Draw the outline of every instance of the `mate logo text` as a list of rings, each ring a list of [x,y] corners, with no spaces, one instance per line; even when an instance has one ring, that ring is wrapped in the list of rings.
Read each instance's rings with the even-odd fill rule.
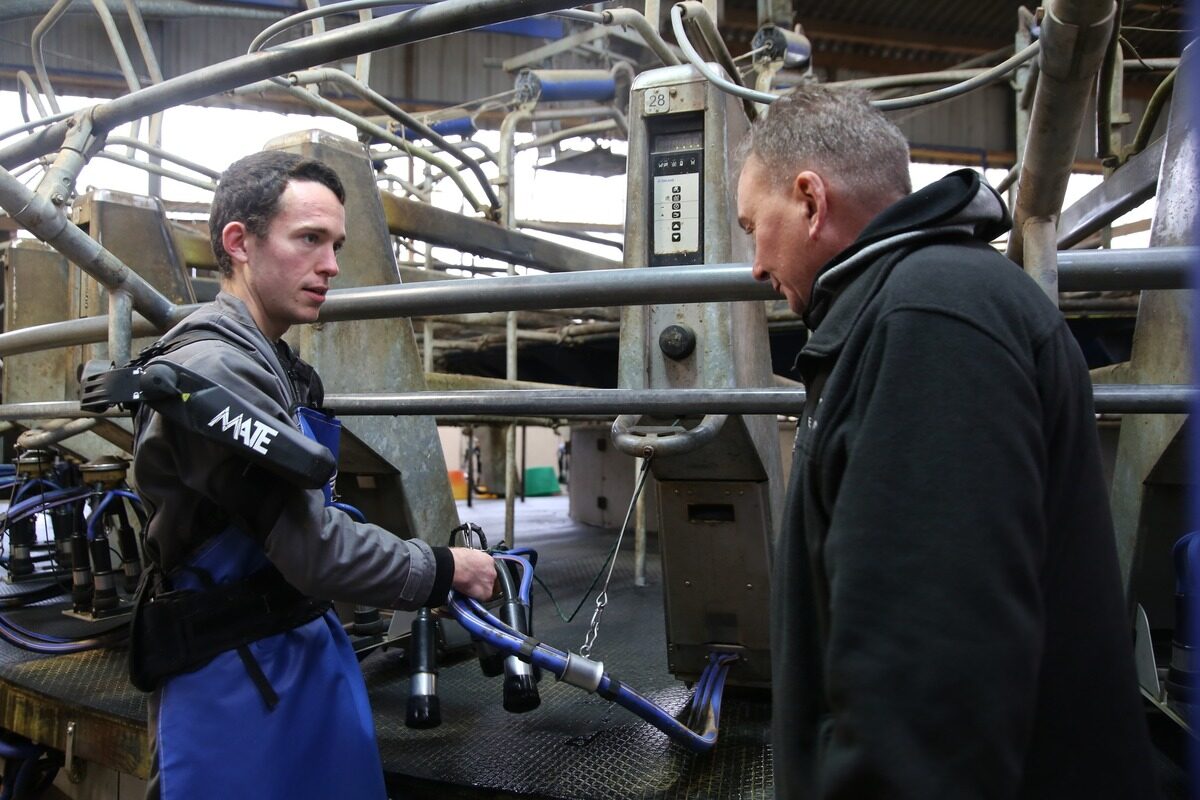
[[[242,412],[230,418],[230,407],[228,405],[208,423],[208,427],[215,427],[219,421],[222,431],[232,431],[232,437],[259,453],[266,455],[268,446],[279,431],[249,416],[244,419]]]

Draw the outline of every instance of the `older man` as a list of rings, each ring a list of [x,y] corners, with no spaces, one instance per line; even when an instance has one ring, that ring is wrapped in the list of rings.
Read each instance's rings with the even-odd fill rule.
[[[755,243],[754,275],[778,288],[812,332],[797,360],[809,396],[798,433],[772,588],[773,750],[777,791],[780,798],[1148,798],[1156,794],[1146,729],[1132,662],[1131,629],[1121,589],[1086,366],[1062,316],[1027,275],[987,244],[1011,225],[1001,198],[973,171],[961,170],[912,195],[907,146],[902,134],[858,93],[807,83],[775,103],[748,135],[738,193],[739,222]]]

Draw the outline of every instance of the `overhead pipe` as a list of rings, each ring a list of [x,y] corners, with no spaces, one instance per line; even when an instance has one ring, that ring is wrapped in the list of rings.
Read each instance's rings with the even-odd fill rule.
[[[409,157],[418,158],[437,168],[452,180],[475,210],[493,219],[499,211],[491,202],[491,198],[496,197],[489,184],[484,180],[482,185],[490,201],[486,202],[478,199],[467,184],[458,169],[424,148],[418,146],[323,97],[305,91],[295,86],[284,85],[285,79],[273,79],[273,83],[299,100],[328,115],[342,120],[363,132],[405,151]],[[312,74],[309,70],[292,74],[285,80],[297,83],[309,80]]]
[[[45,66],[41,45],[44,37],[57,21],[66,11],[72,0],[58,0],[49,9],[33,30],[30,43],[31,53],[31,58],[39,84],[49,106],[54,113],[58,113],[60,108]]]
[[[189,74],[172,78],[97,106],[93,116],[96,129],[103,132],[153,113],[317,64],[343,60],[364,52],[416,42],[446,34],[559,10],[572,6],[571,0],[444,0],[437,3],[365,22],[354,23],[326,33],[265,51],[235,57]],[[67,125],[61,121],[0,151],[0,167],[10,169],[58,148],[66,135]]]
[[[262,9],[255,9],[225,4],[220,5],[198,4],[189,0],[136,0],[142,13],[153,18],[195,18],[200,17],[228,19],[233,18],[265,21],[278,19],[281,12]],[[0,22],[28,17],[45,15],[53,7],[55,0],[6,0],[0,7]],[[109,10],[120,11],[121,0],[106,0]],[[67,13],[76,13],[75,9],[68,9]]]
[[[703,42],[716,61],[725,71],[732,83],[739,86],[745,87],[741,74],[705,5],[697,0],[685,0],[675,5],[683,24],[693,26],[699,33]],[[758,111],[751,99],[743,98],[743,107],[749,120],[754,121],[757,117]]]
[[[161,83],[164,78],[141,13],[135,0],[125,0],[125,9],[149,75],[151,83]],[[151,114],[148,135],[152,147],[162,147],[162,113]],[[161,182],[156,175],[151,175],[148,184],[149,195],[159,196],[161,192]],[[150,160],[152,164],[158,164],[158,156],[151,151]],[[103,0],[93,0],[98,3]]]
[[[485,312],[582,308],[597,304],[613,306],[649,304],[781,299],[768,283],[754,281],[749,264],[736,263],[645,268],[611,269],[518,276],[480,280],[442,281],[330,290],[318,320],[324,322]],[[1193,247],[1160,247],[1143,249],[1079,251],[1062,251],[1059,255],[1060,285],[1064,291],[1135,289],[1190,289],[1192,264],[1200,257],[1200,249]],[[104,341],[107,334],[107,317],[92,317],[28,327],[0,334],[0,357],[52,348]],[[198,308],[199,304],[173,306],[165,315],[163,326],[174,324]],[[136,336],[152,335],[161,328],[134,314],[131,333]]]
[[[109,160],[142,170],[156,177],[164,177],[208,191],[215,191],[217,184],[212,181],[172,171],[152,162],[145,162],[105,151],[99,151],[95,157]]]
[[[1023,165],[1013,223],[1006,254],[1019,264],[1034,263],[1038,268],[1037,280],[1045,293],[1057,303],[1059,288],[1055,266],[1057,221],[1071,173],[1088,98],[1104,58],[1115,17],[1114,0],[1046,0],[1041,30],[1040,75],[1030,117],[1029,131],[1021,160]]]
[[[485,194],[494,213],[498,211],[500,202],[479,163],[457,146],[449,142],[432,127],[426,125],[385,97],[341,70],[328,68],[296,72],[291,76],[297,83],[328,82],[347,88],[375,105],[397,121],[420,134],[451,155],[474,174]],[[403,140],[408,141],[409,137],[402,136]]]

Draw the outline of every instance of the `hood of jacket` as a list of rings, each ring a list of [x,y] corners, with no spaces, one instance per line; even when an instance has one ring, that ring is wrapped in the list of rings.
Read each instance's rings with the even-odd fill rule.
[[[853,243],[823,267],[815,279],[810,303],[803,316],[806,326],[815,333],[809,344],[819,350],[832,346],[852,324],[859,310],[874,293],[884,275],[872,274],[887,254],[901,252],[923,243],[950,238],[968,238],[987,243],[1011,228],[1011,218],[1000,196],[974,170],[964,169],[954,172],[897,202],[876,216]]]

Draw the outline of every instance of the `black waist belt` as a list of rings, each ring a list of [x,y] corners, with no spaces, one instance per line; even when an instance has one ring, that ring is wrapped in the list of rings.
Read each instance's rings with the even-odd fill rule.
[[[273,707],[279,701],[246,645],[252,642],[290,630],[317,618],[330,607],[329,603],[308,598],[290,585],[274,567],[268,566],[240,581],[214,585],[207,573],[194,570],[209,587],[198,591],[177,590],[149,597],[149,572],[144,576],[134,608],[130,642],[130,681],[141,691],[153,691],[166,678],[198,669],[223,652],[237,650],[268,706]]]

